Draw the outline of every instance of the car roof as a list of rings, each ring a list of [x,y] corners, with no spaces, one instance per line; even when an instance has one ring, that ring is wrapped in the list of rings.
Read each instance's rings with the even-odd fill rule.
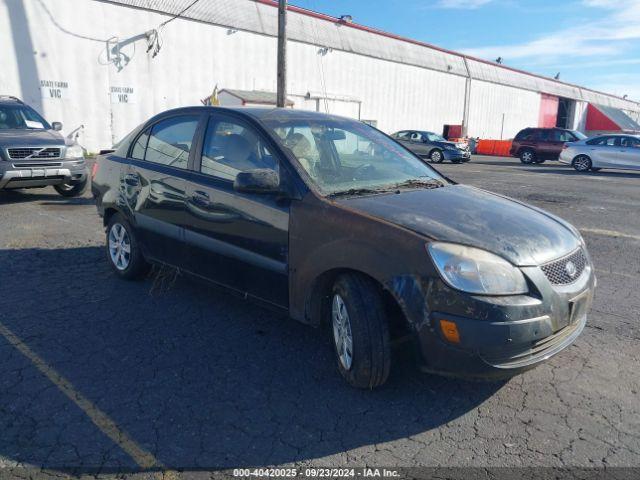
[[[611,137],[629,137],[627,136],[636,137],[640,137],[640,134],[636,133],[602,133],[596,135],[590,138]]]
[[[182,113],[193,113],[207,111],[212,113],[219,112],[226,112],[235,113],[252,117],[259,121],[274,121],[305,120],[310,121],[314,120],[329,119],[342,120],[346,119],[356,121],[356,119],[319,112],[304,110],[299,110],[288,108],[264,107],[248,107],[244,106],[238,107],[206,106],[191,106],[189,107],[181,107],[165,111],[153,117],[154,118],[167,115]]]
[[[21,100],[16,97],[7,95],[0,95],[0,104],[25,104]]]

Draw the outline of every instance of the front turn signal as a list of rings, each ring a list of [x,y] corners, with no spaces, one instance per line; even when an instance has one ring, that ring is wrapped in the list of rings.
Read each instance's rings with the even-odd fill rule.
[[[452,321],[442,319],[444,320],[440,320],[440,327],[443,334],[446,340],[452,343],[460,343],[460,338],[456,323]]]

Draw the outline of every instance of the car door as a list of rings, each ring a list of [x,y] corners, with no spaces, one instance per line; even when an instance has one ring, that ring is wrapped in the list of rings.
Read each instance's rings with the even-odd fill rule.
[[[565,143],[577,140],[572,134],[563,130],[554,129],[547,132],[549,133],[545,144],[545,159],[558,159]]]
[[[604,136],[591,143],[588,152],[593,164],[596,168],[607,167],[611,168],[615,165],[616,157],[620,152],[619,137],[611,136]]]
[[[241,193],[234,190],[234,180],[239,172],[265,167],[281,173],[281,160],[275,156],[275,146],[258,128],[239,116],[223,113],[217,113],[210,116],[198,149],[198,156],[186,186],[186,207],[185,238],[187,246],[187,268],[194,273],[241,292],[283,307],[288,306],[288,247],[289,201],[274,195]]]
[[[121,183],[122,197],[126,199],[138,231],[145,255],[151,258],[180,267],[184,259],[183,234],[183,226],[185,210],[185,194],[186,182],[184,176],[187,172],[189,162],[194,153],[193,144],[200,116],[183,114],[164,118],[143,130],[133,142],[129,155],[128,166],[124,169]]]
[[[620,149],[616,164],[618,168],[640,170],[640,138],[630,136],[620,137]]]
[[[427,157],[430,153],[432,146],[426,143],[426,139],[421,132],[414,131],[410,133],[410,138],[411,148],[412,152],[418,155],[423,157]]]
[[[410,131],[401,131],[394,134],[393,138],[400,143],[410,150],[414,151],[413,150],[412,148],[413,146],[411,140],[411,136],[412,132]]]

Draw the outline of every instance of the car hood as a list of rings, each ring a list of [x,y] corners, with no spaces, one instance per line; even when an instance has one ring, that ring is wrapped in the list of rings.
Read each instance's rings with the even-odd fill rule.
[[[52,130],[40,130],[18,129],[9,129],[7,130],[0,130],[0,146],[4,148],[12,147],[59,146],[65,145],[65,140],[63,136],[56,131]]]
[[[434,142],[436,145],[444,147],[445,146],[451,146],[457,148],[458,148],[457,146],[458,144],[454,142],[450,141],[437,141],[439,142]]]
[[[542,210],[528,206],[518,202],[477,188],[461,185],[451,185],[442,188],[413,190],[387,194],[359,197],[340,198],[336,202],[347,207],[401,226],[435,240],[463,244],[483,249],[499,255],[516,265],[540,265],[575,250],[580,244],[579,238],[560,220]]]

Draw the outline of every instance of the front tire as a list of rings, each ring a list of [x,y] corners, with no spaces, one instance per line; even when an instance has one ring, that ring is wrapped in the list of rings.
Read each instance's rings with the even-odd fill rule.
[[[435,149],[430,152],[429,158],[431,162],[436,163],[442,163],[444,160],[444,156],[441,150]]]
[[[138,241],[134,230],[128,221],[121,214],[116,213],[110,219],[106,229],[106,252],[109,263],[117,275],[121,278],[129,280],[139,279],[148,271],[149,265],[144,258],[140,249]]]
[[[578,155],[573,159],[572,164],[573,168],[577,171],[582,173],[589,171],[592,167],[592,161],[588,156],[584,155]]]
[[[365,276],[354,274],[346,274],[339,277],[333,287],[329,309],[333,344],[339,370],[341,374],[349,384],[357,388],[373,389],[385,383],[390,372],[391,354],[388,323],[380,290],[374,282]]]
[[[78,182],[67,184],[54,185],[54,189],[61,195],[68,198],[80,196],[86,191],[88,185],[88,181],[85,177],[85,179]]]
[[[520,161],[524,164],[531,164],[536,162],[536,155],[534,151],[530,149],[523,149],[519,154]]]

